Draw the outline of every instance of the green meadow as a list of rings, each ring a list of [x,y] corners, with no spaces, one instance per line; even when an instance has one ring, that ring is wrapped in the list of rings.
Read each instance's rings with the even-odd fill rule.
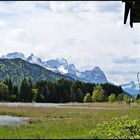
[[[140,107],[137,103],[132,103],[131,106],[126,105],[125,103],[121,104],[115,103],[70,103],[57,107],[29,107],[17,106],[19,107],[0,106],[0,114],[3,115],[11,115],[16,116],[29,117],[29,119],[26,124],[24,124],[16,126],[1,126],[0,129],[0,138],[3,139],[28,139],[26,138],[32,139],[30,138],[37,139],[88,139],[92,138],[89,134],[91,130],[95,129],[97,125],[98,124],[103,122],[108,121],[113,117],[120,117],[126,115],[127,115],[132,119],[140,119]]]

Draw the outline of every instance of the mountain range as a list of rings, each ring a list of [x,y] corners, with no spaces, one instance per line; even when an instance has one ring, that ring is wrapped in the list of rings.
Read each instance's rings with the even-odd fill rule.
[[[38,64],[36,65],[37,68],[37,65],[44,67],[45,73],[52,72],[56,74],[59,74],[59,76],[57,75],[53,76],[58,79],[63,76],[67,78],[69,77],[70,78],[74,80],[77,80],[90,83],[110,83],[107,79],[103,71],[97,66],[91,70],[87,70],[83,72],[81,72],[77,69],[76,68],[74,64],[69,64],[66,59],[62,58],[58,58],[45,61],[43,61],[32,53],[27,57],[22,53],[16,52],[12,52],[14,53],[9,53],[0,57],[0,61],[1,63],[2,59],[9,59],[12,61],[9,63],[13,63],[16,58],[17,61],[17,57],[19,60],[19,58],[25,61],[24,63]],[[124,84],[121,85],[122,89],[126,92],[134,96],[136,96],[138,92],[138,88],[137,88],[135,83],[132,80],[130,83]],[[47,75],[45,74],[46,75],[42,77],[44,77]],[[31,74],[30,72],[29,76]]]
[[[98,67],[96,67],[91,70],[86,71],[82,72],[81,72],[77,69],[76,68],[74,64],[68,64],[67,60],[63,58],[59,58],[46,61],[43,61],[32,53],[26,58],[24,54],[17,52],[12,52],[14,53],[9,53],[6,55],[4,55],[0,58],[2,59],[6,58],[7,59],[12,59],[19,58],[24,60],[33,64],[37,64],[53,72],[62,74],[63,75],[71,77],[76,80],[79,80],[84,82],[95,83],[108,83],[107,79],[105,75],[102,70]]]

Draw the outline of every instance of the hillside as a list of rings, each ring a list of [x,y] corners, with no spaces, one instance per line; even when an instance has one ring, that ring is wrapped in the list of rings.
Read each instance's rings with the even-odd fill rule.
[[[0,59],[0,80],[8,79],[10,78],[14,84],[19,85],[21,85],[20,84],[22,80],[25,76],[30,77],[31,77],[33,83],[40,79],[48,80],[52,81],[56,81],[62,78],[70,80],[74,80],[72,78],[56,73],[53,72],[44,68],[43,67],[36,64],[32,64],[19,58],[15,58],[17,59]]]

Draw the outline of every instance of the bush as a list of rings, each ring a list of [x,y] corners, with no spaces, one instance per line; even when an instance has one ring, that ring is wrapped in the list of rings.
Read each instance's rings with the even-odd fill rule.
[[[91,93],[87,93],[84,98],[83,102],[92,102],[92,96],[89,94]]]
[[[95,102],[101,102],[105,101],[106,98],[104,89],[103,88],[101,85],[98,85],[94,87],[93,95],[92,96],[92,100]]]
[[[110,121],[99,124],[97,126],[94,130],[91,131],[89,135],[93,138],[105,137],[113,139],[115,138],[116,139],[136,139],[140,138],[140,126],[138,125],[138,121],[136,120],[132,120],[128,118],[130,117],[126,116],[121,116],[123,117],[115,117],[110,120]]]
[[[116,101],[116,99],[115,94],[111,94],[108,98],[109,98],[109,102],[111,102],[111,103]]]

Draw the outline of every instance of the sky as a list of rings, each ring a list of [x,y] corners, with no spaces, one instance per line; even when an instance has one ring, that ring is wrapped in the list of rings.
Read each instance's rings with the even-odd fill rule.
[[[29,56],[32,52],[43,60],[45,60],[60,58],[65,58],[69,64],[73,63],[78,70],[83,71],[88,70],[92,70],[95,66],[99,66],[106,76],[109,81],[115,84],[120,84],[127,83],[133,80],[137,83],[136,73],[140,71],[140,23],[136,23],[133,28],[130,28],[129,21],[128,19],[127,24],[123,24],[124,8],[124,3],[121,1],[0,1],[0,56],[4,55],[11,52],[20,52],[25,54],[25,56]]]

